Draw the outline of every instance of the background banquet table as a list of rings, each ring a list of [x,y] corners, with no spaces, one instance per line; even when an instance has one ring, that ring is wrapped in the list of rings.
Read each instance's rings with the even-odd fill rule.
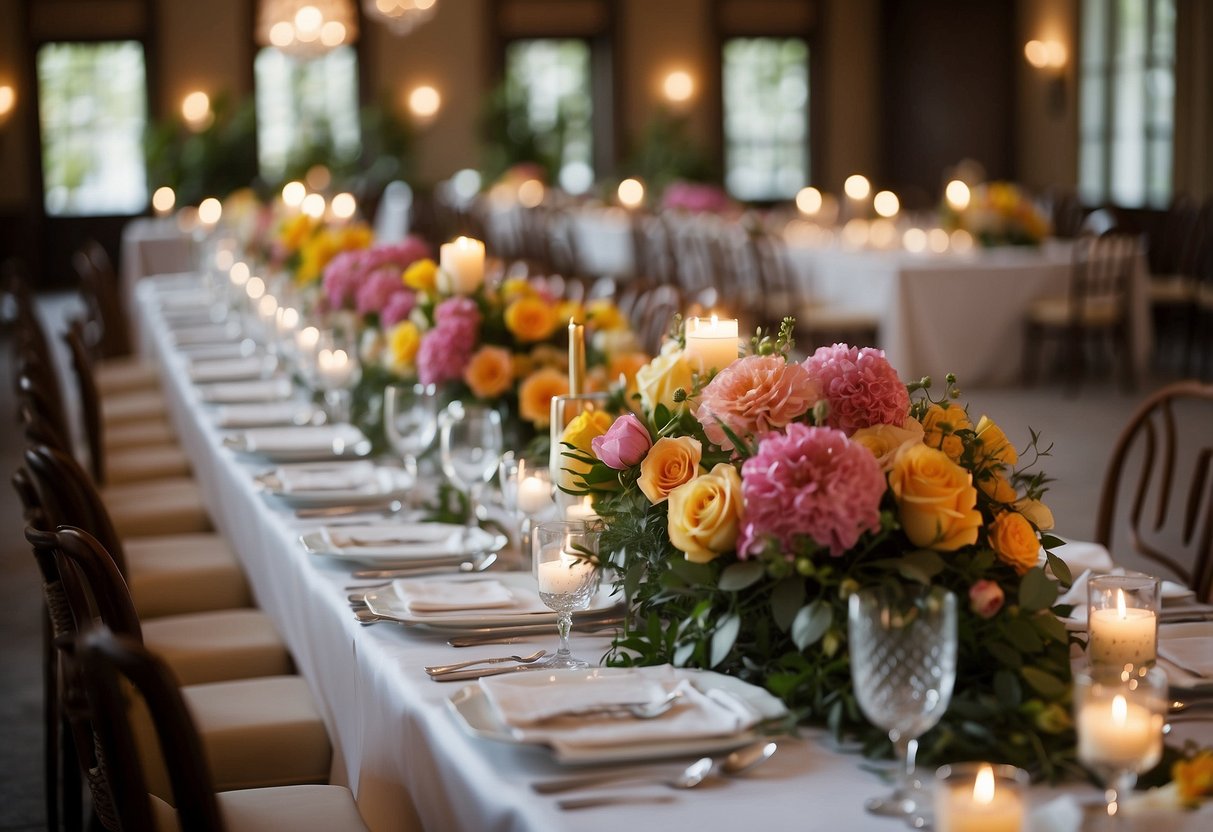
[[[902,829],[901,823],[864,814],[863,799],[886,789],[885,783],[860,768],[861,758],[835,750],[816,732],[780,741],[780,751],[770,762],[743,778],[714,782],[690,792],[675,792],[651,784],[602,789],[603,794],[664,796],[672,799],[666,805],[620,805],[578,812],[561,812],[552,797],[536,797],[527,784],[563,771],[542,752],[468,737],[448,711],[447,701],[461,685],[435,684],[423,673],[423,666],[468,658],[467,652],[447,647],[444,638],[386,623],[364,627],[355,622],[346,600],[349,570],[307,554],[297,541],[304,522],[267,501],[254,485],[253,475],[266,466],[245,461],[221,445],[222,436],[189,381],[183,357],[174,350],[157,302],[158,285],[179,277],[141,281],[136,310],[144,325],[146,357],[159,362],[171,415],[214,520],[244,563],[260,606],[273,618],[310,686],[334,743],[333,780],[351,786],[365,820],[373,829],[484,830],[612,830],[631,827],[697,830],[735,830],[760,819],[774,829]],[[602,655],[607,639],[575,635],[576,650],[586,655]],[[524,652],[554,645],[553,636],[513,646]],[[511,652],[497,647],[471,653],[475,656]],[[1043,804],[1055,793],[1039,789],[1034,796]],[[1090,797],[1092,789],[1078,785],[1071,788]]]

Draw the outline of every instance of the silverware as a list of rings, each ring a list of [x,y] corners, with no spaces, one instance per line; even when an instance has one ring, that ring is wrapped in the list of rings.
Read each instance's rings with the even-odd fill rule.
[[[424,669],[430,676],[451,672],[481,664],[495,664],[512,661],[524,664],[534,663],[547,654],[546,650],[541,649],[528,656],[512,655],[508,656],[464,661],[448,665],[428,666]]]
[[[727,755],[717,766],[709,756],[698,759],[675,777],[663,780],[650,781],[678,789],[689,789],[698,786],[713,773],[728,776],[733,776],[753,768],[769,759],[777,751],[777,743],[767,740],[761,740],[735,750]],[[531,783],[532,790],[539,794],[553,794],[625,781],[652,779],[652,769],[625,769],[606,773]]]
[[[531,664],[522,664],[507,667],[485,668],[476,668],[465,670],[459,670],[429,677],[434,681],[439,682],[447,682],[470,681],[489,676],[501,675],[518,672],[529,672],[537,669]]]
[[[451,573],[468,573],[484,571],[494,564],[498,558],[497,553],[489,553],[481,557],[475,558],[471,560],[449,565],[429,565],[417,567],[407,567],[377,570],[371,569],[353,571],[352,577],[362,579],[389,579],[413,577],[432,574]]]
[[[396,513],[402,508],[402,504],[398,499],[379,503],[368,503],[353,505],[345,505],[305,508],[295,510],[295,517],[299,519],[308,519],[334,517],[363,513]]]
[[[639,804],[643,805],[671,803],[676,799],[670,795],[606,795],[597,797],[564,799],[557,802],[559,808],[567,811],[619,805],[624,804]]]
[[[676,689],[660,700],[651,702],[616,703],[570,709],[550,714],[541,721],[570,716],[626,716],[640,720],[646,720],[658,718],[670,710],[683,695],[681,691]]]
[[[536,635],[543,635],[552,632],[553,628],[550,623],[540,624],[514,625],[506,627],[490,627],[461,630],[460,635],[452,637],[448,642],[449,646],[457,648],[503,642],[512,639]],[[622,624],[622,617],[614,616],[609,618],[582,620],[572,626],[573,631],[584,633],[593,633],[615,628]]]
[[[365,625],[369,625],[389,620],[374,614],[368,609],[364,608],[354,609],[354,615],[359,624]]]

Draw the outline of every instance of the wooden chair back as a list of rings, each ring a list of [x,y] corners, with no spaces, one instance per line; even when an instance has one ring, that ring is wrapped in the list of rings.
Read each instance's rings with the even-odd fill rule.
[[[1198,594],[1200,600],[1213,600],[1213,384],[1185,381],[1170,385],[1149,396],[1133,415],[1115,445],[1104,480],[1096,529],[1096,541],[1115,553],[1113,536],[1127,525],[1128,540],[1120,545],[1167,568]],[[1127,499],[1126,512],[1120,509]]]
[[[88,453],[92,477],[100,485],[105,484],[106,464],[100,394],[95,379],[92,365],[85,342],[83,329],[78,322],[73,322],[63,337],[68,347],[75,376],[83,426],[83,431]]]
[[[1133,273],[1141,247],[1141,240],[1138,236],[1115,232],[1109,232],[1095,237],[1084,237],[1075,245],[1072,275],[1070,286],[1070,325],[1080,330],[1092,320],[1091,313],[1102,310],[1109,312],[1108,319],[1120,322],[1126,321]]]
[[[682,293],[678,287],[671,285],[659,285],[649,290],[638,299],[634,316],[639,322],[636,331],[642,342],[644,349],[651,355],[657,355],[674,316],[682,311]]]
[[[129,328],[118,291],[118,278],[108,254],[96,240],[89,240],[73,255],[73,264],[81,282],[81,290],[86,309],[88,326],[95,331],[95,339],[90,342],[97,357],[102,358],[126,355],[130,354]]]

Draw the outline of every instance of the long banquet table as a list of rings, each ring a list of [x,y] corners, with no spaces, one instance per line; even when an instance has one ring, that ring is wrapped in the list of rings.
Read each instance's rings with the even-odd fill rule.
[[[501,646],[463,651],[448,647],[444,637],[385,623],[367,627],[356,623],[347,602],[349,569],[306,554],[297,539],[305,522],[268,502],[256,489],[252,475],[260,468],[222,446],[222,435],[190,382],[184,357],[174,347],[157,301],[159,287],[177,276],[142,280],[136,293],[145,355],[159,364],[170,413],[218,529],[229,539],[247,571],[259,605],[273,618],[308,682],[334,743],[333,782],[348,784],[368,825],[374,830],[568,830],[616,832],[621,829],[737,830],[760,822],[768,828],[812,830],[900,830],[901,823],[864,814],[863,799],[886,790],[888,785],[860,768],[861,758],[835,749],[817,732],[781,739],[779,752],[767,763],[744,777],[710,782],[697,790],[677,792],[651,783],[600,789],[599,794],[669,798],[669,803],[613,806],[573,812],[559,810],[554,797],[538,797],[527,786],[538,779],[567,773],[540,751],[465,736],[446,704],[461,685],[434,683],[423,673],[422,666],[509,651]],[[602,655],[607,639],[574,634],[576,649],[584,655]],[[522,652],[553,646],[554,634],[514,646]],[[1057,793],[1038,788],[1033,801],[1043,804]],[[1095,790],[1079,785],[1068,788],[1091,799]],[[664,763],[667,773],[680,769],[686,760]]]

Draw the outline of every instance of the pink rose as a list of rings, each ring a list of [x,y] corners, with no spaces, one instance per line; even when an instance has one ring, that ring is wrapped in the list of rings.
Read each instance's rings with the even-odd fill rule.
[[[984,619],[989,619],[998,613],[1004,604],[1005,596],[1004,591],[998,583],[988,580],[979,580],[972,585],[969,591],[970,607],[973,613]]]
[[[645,456],[653,444],[648,430],[634,414],[626,414],[614,422],[605,434],[592,438],[591,445],[594,454],[604,463],[614,470],[623,470],[638,464]]]

